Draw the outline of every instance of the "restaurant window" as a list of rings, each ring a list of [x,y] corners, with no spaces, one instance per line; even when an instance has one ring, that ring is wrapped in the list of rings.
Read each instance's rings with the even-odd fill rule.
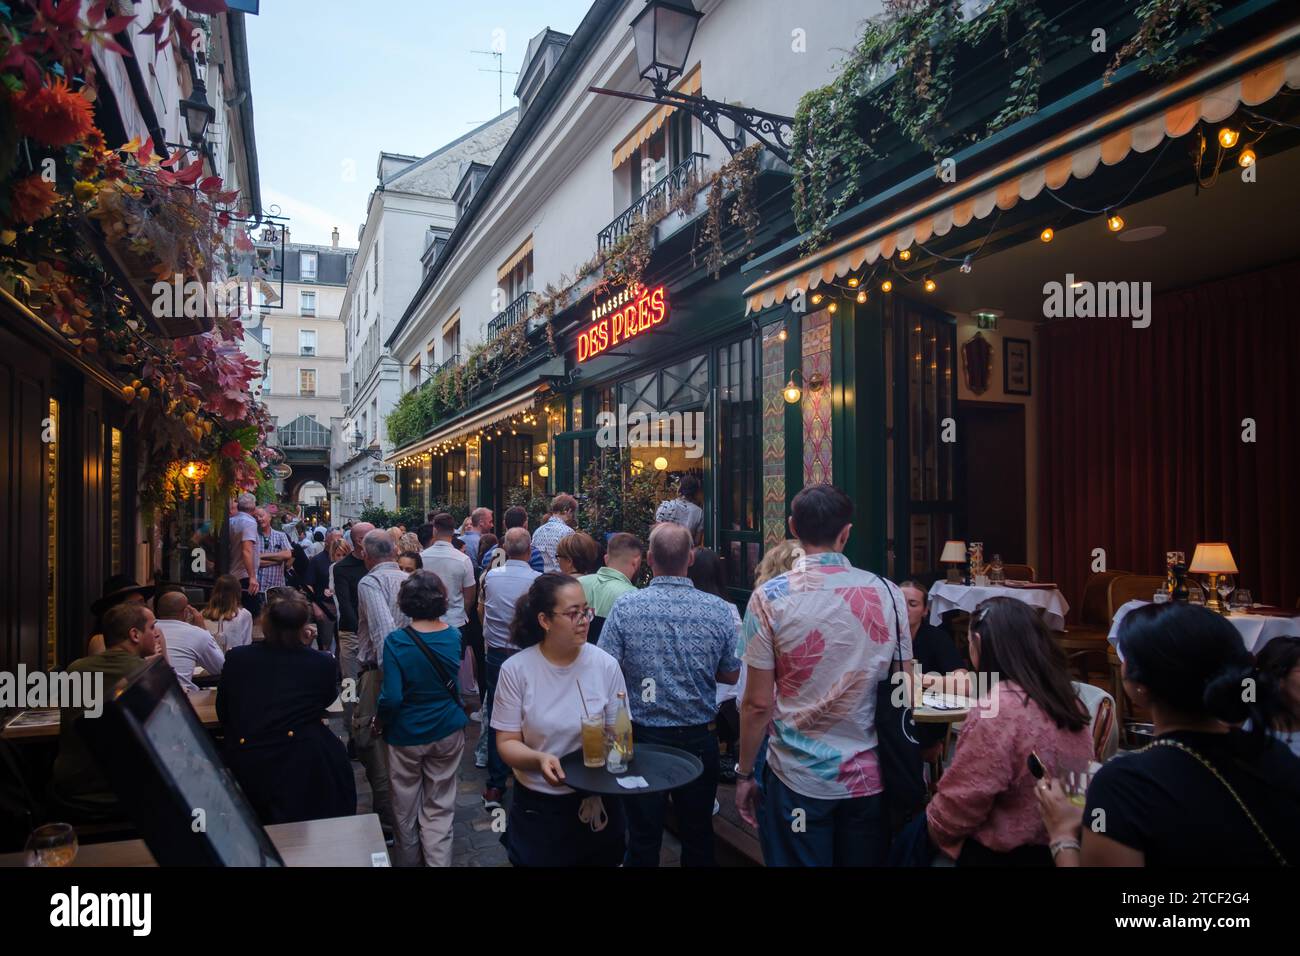
[[[622,382],[619,387],[619,404],[625,406],[628,413],[640,411],[645,412],[653,412],[659,409],[658,391],[659,377],[658,372],[653,372]]]
[[[758,338],[746,338],[717,349],[717,387],[716,456],[714,460],[714,510],[718,518],[719,550],[723,557],[728,587],[741,592],[752,587],[754,571],[762,553],[761,499],[761,411],[756,379],[759,370],[754,351],[758,348]]]
[[[666,368],[661,373],[660,401],[659,408],[667,410],[688,405],[697,406],[703,405],[708,395],[708,354],[696,356]]]
[[[895,574],[900,575],[928,575],[938,571],[938,557],[945,540],[955,537],[955,488],[953,444],[940,441],[943,419],[955,417],[955,322],[946,314],[907,302],[897,303],[890,361],[887,365],[893,400],[887,419],[887,447],[894,455],[895,473],[886,493],[900,500],[890,502],[894,535],[906,535],[905,541],[895,541]]]
[[[313,252],[300,252],[300,278],[304,281],[316,281],[317,275],[317,254]]]
[[[109,482],[110,560],[111,574],[122,573],[124,552],[123,501],[123,441],[121,429],[109,428]]]
[[[503,435],[500,439],[500,470],[498,480],[498,501],[506,502],[508,493],[511,489],[522,488],[531,493],[530,481],[534,468],[532,460],[533,438],[529,435]]]
[[[316,369],[299,369],[299,395],[302,397],[315,397],[316,393]]]

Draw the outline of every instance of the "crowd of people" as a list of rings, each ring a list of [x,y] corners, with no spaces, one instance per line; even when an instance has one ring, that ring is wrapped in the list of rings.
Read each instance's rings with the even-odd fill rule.
[[[1255,660],[1231,625],[1205,608],[1154,604],[1126,615],[1118,636],[1126,694],[1154,718],[1154,743],[1099,764],[1094,710],[1041,617],[1021,601],[994,597],[971,615],[966,649],[928,622],[927,588],[915,579],[894,583],[847,560],[853,503],[831,484],[807,486],[792,501],[788,539],[764,554],[743,616],[729,592],[721,558],[701,544],[697,487],[683,480],[679,497],[663,502],[647,541],[619,532],[598,541],[576,528],[577,500],[561,493],[533,533],[525,508],[507,509],[499,537],[492,510],[476,507],[464,522],[432,511],[420,527],[380,529],[364,522],[290,539],[250,495],[241,495],[230,523],[230,560],[201,613],[180,589],[155,590],[115,578],[94,608],[99,624],[87,656],[71,666],[119,679],[162,653],[188,690],[200,672],[216,679],[226,761],[264,824],[351,814],[358,799],[349,757],[361,763],[397,865],[449,865],[459,772],[471,719],[481,722],[476,765],[487,769],[483,812],[504,816],[502,839],[513,865],[658,865],[670,804],[685,866],[712,866],[719,780],[734,780],[737,812],[756,830],[766,865],[1106,865],[1277,864],[1300,860],[1300,638],[1275,638]],[[666,745],[698,758],[704,773],[676,789],[640,795],[596,796],[569,787],[561,758],[580,748],[582,715],[602,714],[610,734],[622,706],[629,710],[636,743]],[[898,672],[974,702],[950,749],[943,725],[919,726],[909,744],[887,744],[889,693]],[[112,812],[113,796],[90,756],[65,726],[52,789],[59,805],[81,820]],[[927,800],[899,811],[900,776],[929,765]],[[341,689],[347,744],[320,720]],[[479,696],[476,714],[458,676],[471,666]]]

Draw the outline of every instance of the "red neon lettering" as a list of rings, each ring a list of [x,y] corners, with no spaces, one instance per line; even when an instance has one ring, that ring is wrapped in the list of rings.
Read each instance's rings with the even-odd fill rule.
[[[659,324],[664,320],[666,312],[664,301],[664,290],[662,286],[655,289],[650,295],[651,309],[653,317],[652,324]]]

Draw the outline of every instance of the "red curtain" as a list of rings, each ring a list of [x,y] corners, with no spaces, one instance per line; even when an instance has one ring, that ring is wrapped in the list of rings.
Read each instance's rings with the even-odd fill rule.
[[[1050,321],[1040,326],[1040,560],[1045,578],[1059,583],[1073,609],[1078,609],[1096,548],[1105,548],[1106,568],[1163,574],[1165,551],[1183,550],[1190,562],[1197,541],[1227,541],[1239,568],[1238,585],[1250,589],[1255,600],[1294,608],[1300,593],[1300,321],[1300,261],[1156,296],[1149,329],[1134,329],[1129,320],[1092,318]],[[1243,418],[1255,420],[1255,442],[1243,442]]]

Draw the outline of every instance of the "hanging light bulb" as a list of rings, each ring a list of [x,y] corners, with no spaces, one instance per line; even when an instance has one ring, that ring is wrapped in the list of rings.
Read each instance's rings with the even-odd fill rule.
[[[885,279],[881,284],[881,292],[888,293],[892,292],[893,285],[891,280]]]
[[[1217,137],[1220,144],[1224,149],[1229,149],[1237,144],[1239,137],[1239,131],[1226,126],[1218,131]]]
[[[936,291],[937,287],[937,283],[931,278],[927,277],[924,281],[924,290],[928,293],[932,293]]]
[[[793,382],[793,374],[792,372],[783,391],[783,396],[785,401],[789,404],[796,404],[800,401],[802,394],[802,390]]]
[[[1040,240],[1044,243],[1050,243],[1054,237],[1054,230],[1050,227],[1048,227],[1043,229],[1040,235]]]
[[[783,325],[778,332],[777,336],[779,341],[783,342],[787,341],[788,337],[788,333],[787,329]]]
[[[828,312],[831,314],[835,314],[838,310],[838,304],[835,302],[831,302],[828,306]]]
[[[967,254],[958,270],[963,274],[970,274],[972,270],[973,254]]]
[[[868,298],[867,292],[864,290],[860,290],[857,295],[856,300],[858,304],[864,304],[867,302]]]
[[[899,259],[904,262],[910,261],[912,254],[910,249],[904,249],[899,252]]]
[[[1243,168],[1247,168],[1253,166],[1256,162],[1257,157],[1254,151],[1248,147],[1242,150],[1238,158],[1238,165]]]
[[[855,276],[851,276],[847,281],[848,286],[851,288],[857,288],[860,282],[860,280]]]
[[[1118,213],[1112,213],[1107,219],[1107,228],[1112,232],[1119,232],[1124,228],[1125,222],[1123,218]]]
[[[823,301],[823,296],[819,293],[815,293],[812,297],[812,301],[813,305],[818,305]]]

